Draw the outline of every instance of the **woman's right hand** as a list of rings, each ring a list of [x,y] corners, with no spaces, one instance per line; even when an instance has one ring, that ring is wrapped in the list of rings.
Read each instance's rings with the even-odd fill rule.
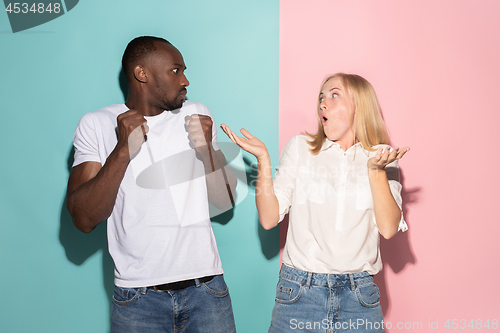
[[[235,133],[231,131],[229,127],[224,124],[220,124],[222,129],[231,140],[233,142],[239,146],[239,147],[255,156],[259,160],[266,158],[270,158],[268,153],[267,148],[264,143],[257,138],[250,134],[247,130],[243,129],[240,130],[244,137],[238,137]]]
[[[264,229],[268,230],[276,226],[279,222],[279,203],[274,191],[271,164],[270,158],[266,147],[264,143],[244,129],[240,129],[244,137],[239,137],[224,124],[220,125],[222,129],[234,143],[244,150],[254,155],[258,161],[258,168],[257,177],[255,185],[255,199],[260,222]]]

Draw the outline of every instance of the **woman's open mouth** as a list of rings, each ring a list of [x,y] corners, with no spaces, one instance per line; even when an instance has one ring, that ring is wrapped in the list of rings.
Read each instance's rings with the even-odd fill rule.
[[[325,125],[328,120],[326,116],[322,113],[320,116],[321,122],[322,120],[323,125]]]

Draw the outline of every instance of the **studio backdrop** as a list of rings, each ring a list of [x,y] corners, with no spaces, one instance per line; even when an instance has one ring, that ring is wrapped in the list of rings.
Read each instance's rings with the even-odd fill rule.
[[[73,158],[72,136],[79,119],[86,113],[111,104],[124,103],[127,92],[120,61],[127,42],[140,35],[152,35],[166,38],[182,52],[187,66],[188,100],[203,102],[211,111],[217,125],[224,122],[234,130],[244,127],[267,144],[275,168],[281,151],[292,135],[317,129],[316,103],[321,82],[327,75],[338,72],[357,73],[374,85],[394,146],[411,146],[411,150],[400,163],[405,217],[410,230],[380,244],[385,269],[377,275],[387,332],[410,331],[499,330],[500,310],[497,300],[500,290],[497,280],[500,225],[496,209],[500,194],[499,155],[495,153],[499,120],[498,103],[500,44],[500,0],[310,0],[175,1],[153,0],[68,1],[6,2],[0,17],[0,111],[3,127],[0,134],[2,156],[0,166],[0,285],[4,286],[0,306],[0,331],[10,333],[109,332],[109,309],[113,286],[113,263],[107,251],[106,229],[104,223],[88,235],[75,229],[65,205],[66,186]],[[211,219],[232,299],[238,333],[266,332],[270,322],[286,225],[266,231],[259,225],[254,201],[256,168],[254,156],[244,153],[240,154],[240,201],[234,209]],[[229,141],[220,129],[219,141]]]

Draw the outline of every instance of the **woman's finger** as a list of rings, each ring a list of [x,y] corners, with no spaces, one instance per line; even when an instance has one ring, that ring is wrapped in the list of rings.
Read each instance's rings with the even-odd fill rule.
[[[240,131],[246,138],[251,139],[254,137],[245,129],[243,127]]]
[[[231,132],[229,128],[230,127],[228,127],[223,124],[221,124],[221,128],[226,135],[235,143],[235,142],[231,134]]]
[[[237,137],[235,133],[231,131],[229,127],[223,124],[221,124],[221,128],[230,139],[232,142],[238,145],[240,145],[239,137]]]
[[[405,147],[401,149],[400,148],[398,155],[398,159],[402,158],[410,149],[409,147]]]
[[[238,145],[240,145],[238,141],[238,137],[235,134],[235,133],[230,130],[230,128],[224,125],[224,127],[221,125],[222,128],[225,133],[230,139],[232,142]]]
[[[392,148],[392,150],[389,155],[390,157],[390,159],[395,159],[397,156],[399,152],[399,147],[395,147],[397,148]]]
[[[225,132],[223,133],[227,133],[225,134],[228,135],[228,131],[229,127],[224,124],[222,124],[220,125],[221,129]]]
[[[397,154],[396,159],[398,159],[402,158],[403,154],[404,156],[405,151],[401,149],[399,149]]]
[[[239,138],[234,132],[230,131],[231,137],[233,141],[234,142],[238,144],[239,145],[240,145]]]
[[[386,147],[383,151],[383,152],[379,161],[382,163],[386,163],[388,160],[390,152],[390,147]]]

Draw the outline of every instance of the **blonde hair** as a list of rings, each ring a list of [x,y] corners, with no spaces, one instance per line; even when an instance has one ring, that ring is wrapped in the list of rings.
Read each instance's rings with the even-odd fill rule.
[[[342,82],[347,95],[350,95],[354,101],[354,106],[350,103],[351,98],[348,98],[351,112],[355,111],[354,122],[354,132],[355,140],[361,142],[363,148],[370,151],[374,151],[373,146],[380,144],[389,144],[389,136],[381,114],[377,97],[371,84],[361,76],[353,74],[337,73],[326,78],[323,82],[321,86],[320,92],[328,81],[336,77],[340,78]],[[326,139],[322,122],[320,118],[320,103],[318,98],[317,106],[318,128],[317,134],[303,133],[312,139],[308,142],[311,147],[310,150],[312,154],[317,155],[320,151]]]

